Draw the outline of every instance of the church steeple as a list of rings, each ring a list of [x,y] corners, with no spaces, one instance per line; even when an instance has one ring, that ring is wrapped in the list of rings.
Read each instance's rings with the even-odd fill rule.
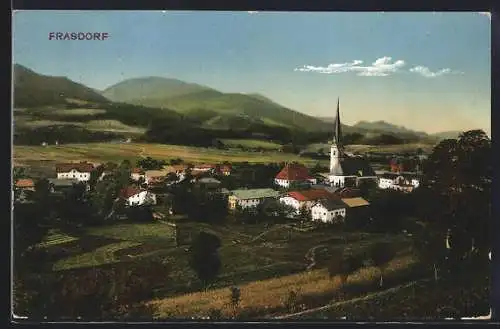
[[[332,142],[330,149],[330,173],[338,176],[342,176],[343,172],[341,162],[344,157],[344,152],[342,142],[342,137],[340,117],[339,100],[338,98],[337,105],[337,113],[335,121],[334,134]]]
[[[339,146],[339,148],[342,144],[342,134],[341,129],[340,114],[339,103],[339,99],[338,97],[337,106],[337,110],[335,122],[334,134],[333,143]]]

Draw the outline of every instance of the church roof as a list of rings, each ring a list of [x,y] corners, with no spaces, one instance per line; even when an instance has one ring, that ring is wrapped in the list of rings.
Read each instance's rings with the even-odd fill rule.
[[[288,164],[277,174],[276,179],[279,179],[291,181],[301,181],[311,179],[307,168],[304,166],[300,164]]]
[[[360,158],[345,157],[341,158],[337,166],[334,167],[331,174],[338,176],[376,176],[374,171],[370,164],[366,159]]]

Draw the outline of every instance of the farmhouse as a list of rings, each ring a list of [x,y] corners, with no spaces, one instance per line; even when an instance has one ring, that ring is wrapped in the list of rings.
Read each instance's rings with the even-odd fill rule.
[[[279,199],[281,203],[291,207],[294,209],[296,214],[299,214],[301,209],[304,208],[309,210],[315,203],[322,199],[333,199],[338,197],[324,189],[311,189],[309,190],[297,191],[293,191],[288,193],[284,196]]]
[[[376,183],[377,179],[374,171],[369,162],[362,158],[358,157],[351,157],[346,154],[343,146],[339,106],[339,100],[337,106],[337,114],[335,124],[335,131],[333,140],[330,149],[330,163],[329,182],[336,187],[351,187],[359,185],[361,179],[365,181],[370,180]]]
[[[23,179],[19,179],[15,182],[15,186],[17,189],[24,190],[34,191],[35,189],[35,184],[33,180],[32,179],[28,179],[24,178]]]
[[[85,182],[90,180],[91,173],[94,169],[93,164],[86,162],[82,162],[78,163],[62,163],[56,164],[56,171],[58,179],[75,179]]]
[[[208,172],[215,172],[217,166],[214,164],[198,164],[193,166],[193,171]]]
[[[339,223],[344,221],[346,216],[346,204],[340,200],[332,199],[324,199],[319,201],[311,207],[311,216],[313,221],[320,221],[326,223]]]
[[[152,184],[157,184],[163,182],[166,176],[169,172],[166,170],[146,170],[144,174],[145,179],[145,183],[149,185]]]
[[[410,192],[419,186],[420,182],[418,175],[411,173],[396,173],[386,172],[381,175],[379,179],[378,186],[381,189],[391,189],[406,192]]]
[[[128,206],[152,205],[156,204],[156,195],[144,189],[133,186],[128,186],[130,187],[125,188],[120,191],[120,197],[123,198]]]
[[[49,188],[51,193],[60,193],[68,190],[74,187],[74,185],[78,184],[81,182],[79,180],[75,179],[56,179],[50,178],[48,179],[49,183]],[[87,185],[87,189],[89,188]]]
[[[294,186],[301,186],[308,185],[316,183],[316,179],[310,176],[307,168],[300,164],[292,163],[286,165],[277,175],[275,178],[275,184],[282,187],[287,188]]]
[[[133,168],[131,171],[131,179],[135,181],[139,181],[141,178],[145,180],[143,181],[146,181],[146,176],[145,171],[140,168]]]
[[[195,184],[199,187],[206,189],[217,189],[221,184],[222,183],[218,180],[212,177],[201,177],[203,178],[196,179],[196,180]]]
[[[268,188],[262,188],[260,189],[243,189],[235,190],[231,191],[228,200],[229,205],[229,209],[235,210],[238,206],[244,208],[255,207],[261,203],[266,200],[273,199],[277,199],[279,196],[279,192],[275,190]]]
[[[232,166],[228,164],[224,164],[219,166],[219,173],[225,176],[229,176],[230,175],[232,170]]]

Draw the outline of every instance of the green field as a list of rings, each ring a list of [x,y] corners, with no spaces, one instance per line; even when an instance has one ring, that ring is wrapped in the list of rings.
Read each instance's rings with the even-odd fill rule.
[[[222,246],[219,251],[222,262],[221,272],[212,288],[221,288],[236,284],[261,280],[265,280],[303,271],[310,262],[304,257],[312,247],[322,245],[326,254],[336,248],[344,247],[344,237],[348,242],[347,247],[359,252],[381,239],[392,241],[403,249],[407,244],[406,238],[397,235],[391,236],[355,233],[337,233],[327,230],[318,230],[307,232],[302,232],[290,226],[279,224],[266,229],[264,225],[252,225],[230,224],[217,226],[194,222],[183,222],[179,224],[181,247],[176,247],[172,226],[162,223],[128,224],[115,224],[109,226],[90,228],[71,236],[53,231],[41,246],[49,252],[52,262],[49,267],[56,271],[97,266],[114,263],[148,259],[159,256],[171,263],[171,274],[167,285],[156,292],[157,296],[174,296],[197,291],[202,288],[194,273],[189,266],[189,254],[185,249],[192,237],[202,230],[211,232],[221,238]],[[322,264],[319,260],[318,267]]]
[[[426,153],[430,153],[434,146],[434,144],[416,143],[408,143],[410,144],[390,145],[345,145],[345,151],[349,152],[361,154],[371,152],[390,154],[395,154],[409,152],[415,152],[420,148]],[[325,143],[318,143],[314,144],[310,144],[306,150],[310,152],[316,152],[322,149],[325,153],[329,152],[330,145]]]
[[[267,141],[250,139],[221,139],[225,146],[234,147],[240,146],[250,148],[260,148],[268,150],[279,150],[282,146],[281,144]]]
[[[144,156],[149,156],[156,159],[162,159],[166,160],[180,158],[187,162],[199,163],[201,162],[220,163],[225,161],[234,162],[265,163],[272,163],[292,161],[297,161],[313,167],[318,161],[309,158],[301,157],[297,155],[271,151],[262,153],[258,152],[227,150],[220,150],[213,148],[208,148],[184,146],[159,144],[146,144],[132,143],[124,144],[102,143],[89,143],[87,144],[73,144],[41,146],[34,146],[14,145],[14,160],[16,164],[22,164],[31,161],[38,161],[42,160],[51,161],[74,161],[85,160],[98,162],[127,160],[135,161]],[[322,161],[326,164],[328,161]]]

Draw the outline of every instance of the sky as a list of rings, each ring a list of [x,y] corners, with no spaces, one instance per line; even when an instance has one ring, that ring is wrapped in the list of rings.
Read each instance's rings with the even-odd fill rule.
[[[287,107],[313,116],[334,117],[339,97],[342,122],[351,125],[359,121],[385,121],[412,129],[431,133],[454,130],[482,129],[491,134],[490,18],[487,14],[470,12],[398,12],[247,12],[121,11],[16,11],[13,15],[13,61],[44,75],[66,76],[72,80],[100,90],[129,78],[151,76],[168,77],[201,84],[226,92],[260,93]],[[107,32],[108,40],[49,40],[49,32]]]

